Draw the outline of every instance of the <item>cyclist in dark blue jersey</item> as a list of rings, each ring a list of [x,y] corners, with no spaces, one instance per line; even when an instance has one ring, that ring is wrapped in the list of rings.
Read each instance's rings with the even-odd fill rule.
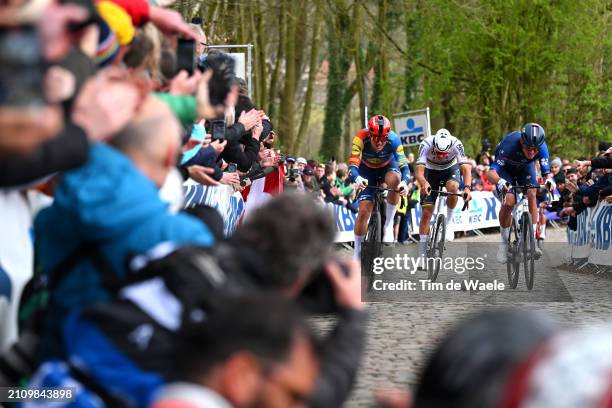
[[[507,247],[512,217],[512,209],[516,203],[514,194],[509,194],[509,186],[513,184],[539,186],[534,161],[539,160],[543,179],[547,177],[551,189],[554,189],[554,182],[550,170],[548,149],[545,140],[545,133],[543,127],[536,123],[527,123],[521,130],[507,134],[497,146],[495,153],[495,160],[487,173],[487,178],[491,183],[496,185],[494,193],[502,203],[499,214],[501,236],[502,240],[498,251],[497,258],[500,263],[507,263]],[[530,212],[533,222],[538,222],[538,208],[536,198],[537,189],[530,189],[527,193]],[[541,256],[541,250],[536,246],[536,257]],[[533,230],[535,234],[537,224],[533,223]]]

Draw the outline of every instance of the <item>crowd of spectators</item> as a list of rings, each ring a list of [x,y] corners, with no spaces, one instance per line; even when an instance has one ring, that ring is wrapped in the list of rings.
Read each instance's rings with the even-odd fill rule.
[[[340,406],[352,390],[365,342],[366,314],[361,300],[360,269],[356,262],[333,255],[334,222],[330,212],[305,195],[285,194],[254,211],[229,239],[223,236],[221,215],[205,206],[184,209],[184,181],[241,190],[268,168],[277,168],[282,158],[274,147],[276,136],[268,116],[251,102],[246,83],[235,76],[234,60],[226,54],[206,50],[204,32],[198,24],[187,24],[178,12],[143,0],[78,0],[63,2],[32,1],[3,2],[0,9],[0,185],[0,386],[71,387],[77,398],[53,407],[245,407]],[[303,316],[326,312],[335,316],[335,328],[325,336],[315,336]],[[315,169],[328,175],[324,186],[304,175],[306,187],[336,193],[335,171]]]
[[[187,24],[178,12],[143,0],[16,1],[0,5],[0,267],[0,386],[73,387],[77,399],[62,406],[71,407],[329,407],[340,407],[352,390],[364,350],[367,316],[361,297],[360,267],[354,261],[339,258],[332,252],[335,227],[331,212],[317,203],[334,203],[356,212],[356,188],[349,180],[347,163],[286,157],[275,149],[276,135],[269,117],[250,100],[246,83],[235,76],[233,60],[226,54],[205,50],[206,36],[198,22]],[[272,168],[284,177],[286,193],[255,210],[231,237],[223,237],[220,215],[206,206],[183,209],[185,181],[240,190]],[[559,211],[572,217],[605,196],[610,201],[610,170],[592,170],[609,166],[610,149],[603,156],[572,165],[552,161],[563,204]],[[408,240],[410,211],[418,202],[419,190],[414,181],[397,214],[397,241]],[[324,337],[312,331],[307,316],[322,313],[332,314],[336,325]],[[485,150],[474,166],[474,190],[491,188],[482,176],[493,158]]]

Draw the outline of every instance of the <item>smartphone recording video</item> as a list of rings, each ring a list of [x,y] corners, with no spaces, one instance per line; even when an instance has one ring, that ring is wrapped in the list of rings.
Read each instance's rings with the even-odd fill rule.
[[[44,105],[45,101],[43,88],[44,74],[44,66],[38,34],[34,27],[23,27],[17,30],[0,29],[0,105],[4,106],[25,107],[34,107]]]
[[[192,75],[196,66],[195,45],[195,41],[192,39],[181,39],[181,37],[178,41],[177,52],[177,73],[183,70],[187,71],[191,75]]]
[[[211,141],[217,141],[215,140],[223,141],[225,138],[226,125],[224,120],[216,120],[211,122]]]

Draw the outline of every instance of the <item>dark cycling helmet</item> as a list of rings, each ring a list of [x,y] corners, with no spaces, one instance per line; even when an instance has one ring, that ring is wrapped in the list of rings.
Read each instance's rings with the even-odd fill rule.
[[[531,147],[538,147],[544,143],[545,139],[545,132],[542,126],[536,123],[528,123],[523,126],[521,133],[521,139],[524,145]]]
[[[380,115],[375,116],[371,117],[368,123],[368,128],[370,137],[374,140],[379,140],[386,141],[389,133],[391,129],[391,124],[389,120],[384,116]]]

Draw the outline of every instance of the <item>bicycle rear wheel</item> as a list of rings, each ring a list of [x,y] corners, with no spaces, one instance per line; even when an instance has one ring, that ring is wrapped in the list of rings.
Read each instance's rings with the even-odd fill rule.
[[[520,273],[519,266],[519,243],[520,243],[516,220],[513,217],[508,238],[508,247],[507,270],[508,280],[510,288],[514,289],[517,287],[519,274]]]
[[[381,220],[380,211],[374,210],[370,217],[367,233],[362,246],[361,255],[362,276],[366,277],[367,285],[367,292],[371,291],[374,278],[373,265],[374,259],[380,255],[381,245]]]
[[[445,218],[444,214],[438,214],[434,227],[434,232],[432,236],[432,240],[428,257],[429,259],[427,264],[428,278],[431,282],[435,282],[438,276],[441,266],[444,249],[444,243],[446,231]]]
[[[523,262],[526,285],[528,290],[532,290],[534,282],[534,263],[535,243],[531,216],[528,212],[522,213],[521,222],[521,229],[523,240],[522,250],[523,256]]]

